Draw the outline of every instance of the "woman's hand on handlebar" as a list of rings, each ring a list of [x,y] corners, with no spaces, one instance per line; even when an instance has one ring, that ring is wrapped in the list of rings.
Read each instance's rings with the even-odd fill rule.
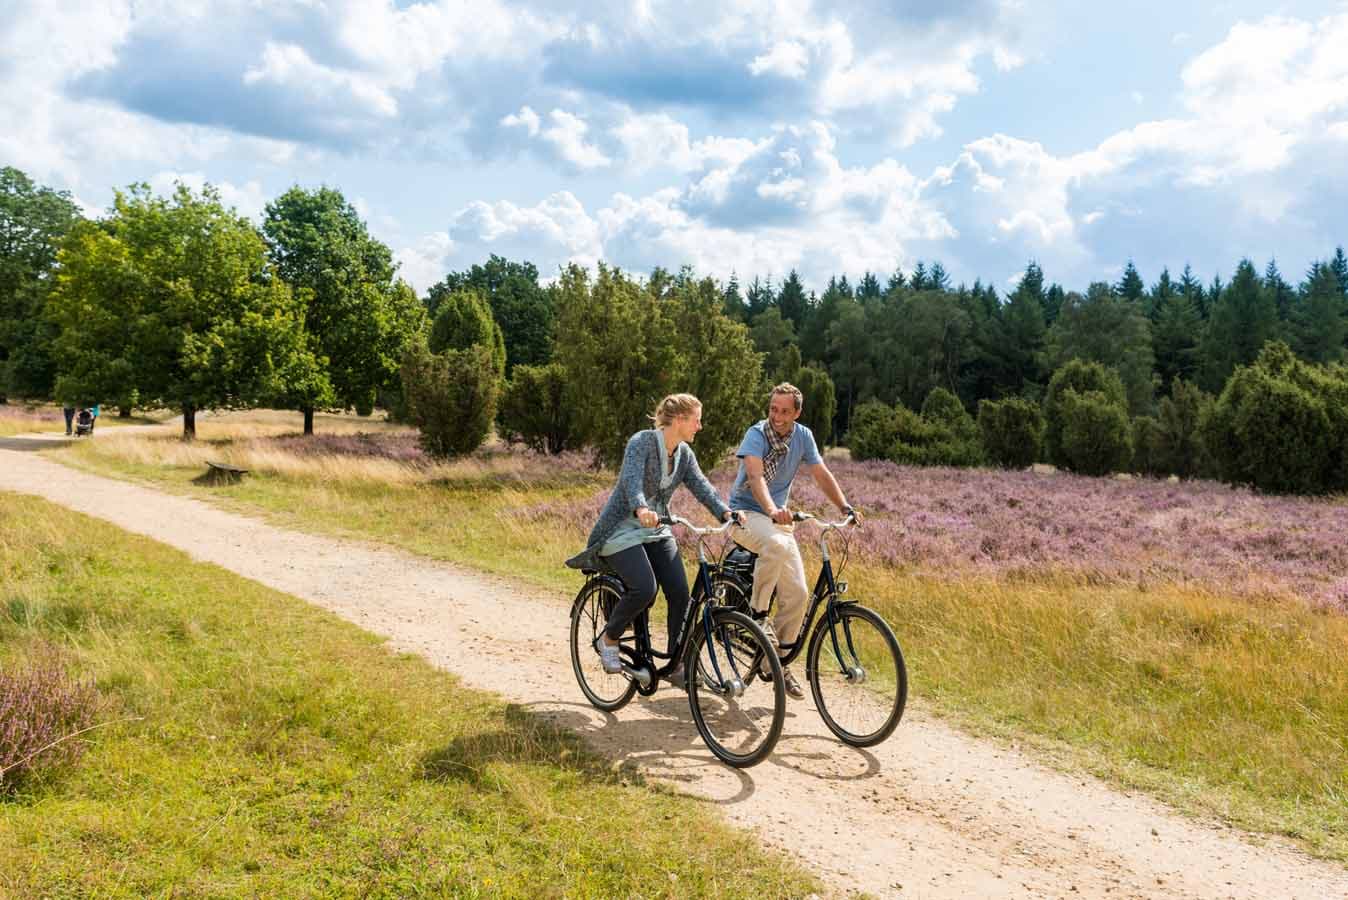
[[[642,526],[648,528],[653,528],[660,524],[660,518],[656,512],[646,507],[640,507],[635,510],[636,517]]]

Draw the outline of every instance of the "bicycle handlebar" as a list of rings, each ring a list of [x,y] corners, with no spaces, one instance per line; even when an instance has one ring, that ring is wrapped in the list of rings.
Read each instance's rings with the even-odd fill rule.
[[[732,517],[719,526],[712,526],[706,527],[698,526],[683,517],[676,515],[665,517],[660,517],[659,522],[664,525],[679,525],[684,527],[694,534],[705,536],[724,533],[731,525],[736,523],[736,518],[732,513]]]
[[[838,529],[846,527],[858,525],[857,518],[855,513],[849,513],[846,518],[840,521],[832,522],[823,520],[812,514],[800,511],[796,511],[792,513],[792,518],[794,522],[803,522],[812,520],[818,522],[819,526],[824,529]]]

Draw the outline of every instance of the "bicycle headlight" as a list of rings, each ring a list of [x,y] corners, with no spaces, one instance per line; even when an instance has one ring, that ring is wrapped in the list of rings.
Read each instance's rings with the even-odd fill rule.
[[[837,594],[841,594],[846,593],[848,589],[848,583],[845,581],[839,580],[835,582]]]

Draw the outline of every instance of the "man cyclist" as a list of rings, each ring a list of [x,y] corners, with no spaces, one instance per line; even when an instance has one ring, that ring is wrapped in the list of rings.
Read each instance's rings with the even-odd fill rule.
[[[770,392],[768,417],[748,428],[737,453],[741,463],[728,500],[731,509],[744,513],[743,524],[734,526],[731,533],[736,542],[758,555],[754,574],[751,608],[760,613],[767,610],[775,590],[778,600],[772,621],[764,617],[761,624],[776,647],[783,640],[790,646],[798,640],[809,594],[803,563],[794,535],[788,504],[791,486],[798,469],[804,467],[829,500],[846,515],[854,513],[828,467],[824,464],[810,428],[798,423],[804,397],[799,389],[785,381]],[[788,667],[782,669],[787,694],[796,699],[804,698],[804,691]]]

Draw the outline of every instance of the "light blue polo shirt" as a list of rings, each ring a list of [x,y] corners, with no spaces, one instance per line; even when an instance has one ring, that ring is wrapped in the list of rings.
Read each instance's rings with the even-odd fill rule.
[[[797,422],[790,438],[790,448],[785,458],[777,468],[773,478],[767,482],[768,491],[775,505],[779,508],[787,506],[792,482],[800,464],[815,465],[822,462],[813,434],[807,427]],[[741,459],[738,472],[730,493],[729,507],[733,510],[743,510],[765,513],[748,486],[746,469],[742,459],[747,456],[755,456],[763,460],[768,454],[767,440],[763,432],[765,419],[748,428],[736,455]]]

